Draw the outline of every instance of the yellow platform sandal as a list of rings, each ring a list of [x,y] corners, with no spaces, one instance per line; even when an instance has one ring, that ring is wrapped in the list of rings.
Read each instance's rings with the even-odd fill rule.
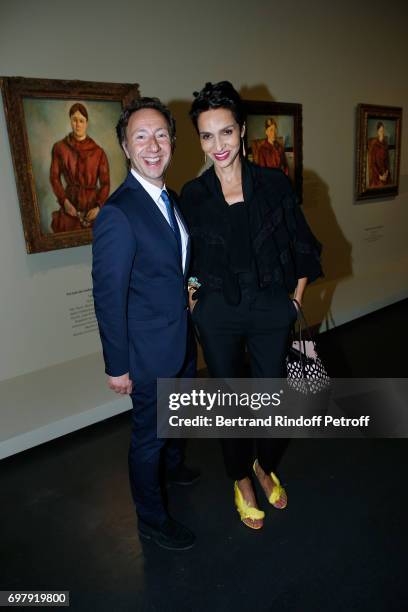
[[[274,472],[270,472],[270,476],[275,486],[273,488],[271,493],[268,498],[269,503],[278,509],[282,509],[286,508],[287,504],[287,496],[286,492],[284,488],[280,483],[278,478]],[[257,464],[259,469],[263,471],[256,458],[254,462],[253,467],[255,474],[259,479],[256,469]]]
[[[242,522],[248,527],[252,529],[257,530],[261,529],[264,525],[256,526],[249,524],[245,521],[249,519],[253,521],[256,520],[262,520],[266,514],[264,512],[254,507],[248,505],[248,504],[245,500],[236,480],[234,484],[235,504],[238,512],[240,516]]]

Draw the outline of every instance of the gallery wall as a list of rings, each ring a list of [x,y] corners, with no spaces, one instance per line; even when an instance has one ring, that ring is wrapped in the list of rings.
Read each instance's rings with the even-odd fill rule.
[[[159,96],[172,107],[178,126],[177,150],[167,183],[176,189],[199,172],[203,162],[198,143],[187,116],[192,93],[207,81],[230,79],[246,98],[301,103],[303,107],[304,211],[316,235],[323,242],[326,278],[309,289],[306,306],[310,319],[333,327],[408,296],[408,249],[406,235],[408,224],[408,94],[406,16],[405,2],[389,1],[386,12],[379,1],[328,3],[322,0],[279,3],[265,0],[209,0],[202,2],[157,0],[150,3],[137,0],[95,1],[25,0],[0,0],[0,75],[139,83],[142,94]],[[0,108],[0,381],[98,351],[101,345],[93,325],[75,327],[74,312],[91,313],[90,246],[29,255],[26,251],[4,114]],[[355,109],[358,102],[404,107],[400,189],[399,197],[356,204],[354,198]]]

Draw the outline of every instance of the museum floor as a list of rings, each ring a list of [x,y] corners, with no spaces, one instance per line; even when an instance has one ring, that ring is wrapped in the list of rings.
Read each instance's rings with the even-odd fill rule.
[[[286,511],[267,509],[265,528],[258,533],[243,527],[233,506],[231,485],[225,475],[217,440],[197,440],[189,443],[189,464],[201,467],[202,480],[191,488],[173,487],[168,490],[171,513],[197,533],[197,546],[189,552],[173,553],[139,542],[127,481],[127,448],[130,418],[127,413],[8,459],[0,463],[1,500],[0,509],[0,590],[71,590],[71,611],[213,612],[248,611],[338,612],[353,611],[388,612],[408,610],[407,567],[408,538],[407,533],[408,488],[406,481],[407,443],[405,439],[292,440],[278,470],[290,494]],[[338,376],[407,377],[408,307],[407,299],[320,336],[320,344],[332,373]]]

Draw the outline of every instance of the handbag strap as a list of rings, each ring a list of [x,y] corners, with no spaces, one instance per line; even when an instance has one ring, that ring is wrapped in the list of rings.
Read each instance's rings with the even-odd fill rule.
[[[306,333],[309,340],[313,342],[314,345],[315,343],[313,337],[306,319],[302,308],[299,302],[294,298],[291,299],[296,303],[300,316],[298,319],[300,329],[301,328],[303,328]]]
[[[301,354],[302,352],[302,344],[303,346],[303,353],[306,357],[307,353],[306,352],[305,340],[304,336],[302,332],[306,332],[307,339],[311,341],[316,351],[316,345],[311,333],[309,326],[307,322],[301,306],[299,302],[294,298],[291,299],[296,303],[298,310],[299,318],[298,316],[299,332],[299,344]]]

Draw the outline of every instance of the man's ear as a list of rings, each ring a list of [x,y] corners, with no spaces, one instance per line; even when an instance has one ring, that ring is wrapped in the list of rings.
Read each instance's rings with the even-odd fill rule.
[[[126,143],[124,142],[122,142],[122,145],[121,145],[124,152],[128,160],[129,158],[130,160],[130,156],[128,152]]]
[[[241,131],[241,137],[242,139],[244,135],[246,130],[246,124],[245,122],[242,126]]]

